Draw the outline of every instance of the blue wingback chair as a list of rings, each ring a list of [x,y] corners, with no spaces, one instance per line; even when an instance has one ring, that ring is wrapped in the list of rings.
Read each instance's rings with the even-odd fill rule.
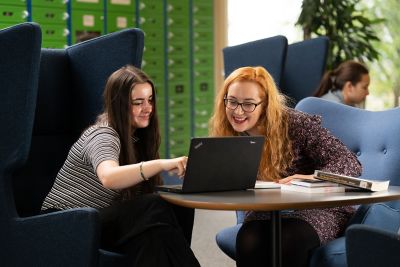
[[[282,92],[293,99],[295,103],[306,97],[312,96],[312,95],[317,88],[324,73],[326,65],[327,55],[329,43],[329,39],[326,37],[318,37],[291,44],[288,46],[285,66],[284,69],[281,88]]]
[[[296,109],[312,114],[322,115],[323,126],[329,129],[332,133],[346,144],[351,150],[355,152],[363,166],[362,178],[391,179],[391,185],[400,185],[400,164],[400,139],[396,137],[400,136],[400,108],[377,112],[373,112],[327,101],[319,98],[309,97],[302,100],[297,104]],[[400,201],[367,205],[361,205],[349,223],[349,225],[362,224],[378,227],[396,233],[400,227]],[[315,250],[311,258],[310,267],[342,267],[347,266],[345,239],[344,235]],[[216,237],[217,243],[224,253],[234,259],[236,258],[236,237],[243,221],[243,212],[237,211],[237,225],[221,230]]]
[[[355,224],[346,229],[346,243],[347,261],[349,267],[379,267],[383,266],[388,267],[398,267],[400,264],[400,257],[399,253],[400,249],[400,236],[399,234],[377,228],[372,226],[359,224]]]
[[[318,98],[310,97],[302,100],[296,105],[296,109],[312,114],[321,115],[323,126],[327,128],[351,150],[356,154],[363,167],[363,171],[361,177],[373,179],[390,179],[390,185],[400,185],[400,139],[397,137],[400,136],[400,108],[374,112],[356,108],[341,104],[331,102]],[[376,227],[396,234],[400,227],[400,201],[391,202],[368,205],[361,205],[352,219],[350,220],[349,225],[362,224]],[[346,251],[346,241],[347,237],[343,236],[320,247],[313,254],[311,260],[311,266],[333,266],[338,267],[343,266],[347,266]],[[384,264],[381,266],[388,266]]]
[[[247,66],[262,66],[267,69],[274,79],[277,86],[280,86],[282,76],[287,52],[287,39],[283,36],[275,36],[234,46],[226,47],[223,50],[225,77],[226,77],[237,68]]]
[[[13,166],[1,160],[1,198],[0,220],[2,265],[9,266],[126,266],[126,257],[120,254],[99,249],[100,237],[98,212],[91,208],[83,208],[67,210],[43,215],[39,215],[41,204],[51,187],[58,171],[66,158],[70,147],[85,127],[93,122],[102,109],[102,94],[107,77],[117,69],[128,63],[140,67],[142,58],[144,37],[140,29],[129,29],[100,37],[74,45],[66,49],[44,49],[31,52],[30,57],[40,56],[40,72],[37,64],[34,77],[38,78],[37,101],[34,97],[26,98],[34,93],[25,95],[16,90],[15,83],[26,79],[28,71],[14,63],[24,60],[17,53],[0,67],[10,71],[0,77],[15,81],[7,86],[12,91],[25,96],[14,103],[10,98],[9,110],[14,106],[18,107],[17,111],[27,109],[24,105],[36,104],[36,109],[30,108],[22,118],[17,114],[1,123],[11,125],[24,122],[18,129],[1,129],[1,145],[9,140],[18,149],[23,149],[23,153],[18,160],[19,165]],[[2,38],[0,33],[0,53],[7,55],[14,52],[16,47],[23,49],[31,48],[33,43],[16,35],[14,39]],[[18,131],[24,131],[23,139],[14,139]],[[3,39],[13,44],[12,49],[8,49],[4,45]],[[0,155],[13,155],[10,151],[2,150]],[[40,40],[33,47],[40,48]],[[0,97],[2,102],[8,98]]]

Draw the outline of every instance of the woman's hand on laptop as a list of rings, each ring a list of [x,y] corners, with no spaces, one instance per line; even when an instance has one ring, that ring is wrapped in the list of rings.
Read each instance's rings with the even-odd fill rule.
[[[313,174],[308,175],[300,174],[296,174],[289,176],[285,178],[279,180],[278,183],[282,184],[286,184],[290,183],[293,179],[314,179],[313,176]]]
[[[162,169],[165,171],[171,172],[177,174],[181,179],[184,175],[186,170],[186,166],[188,158],[189,157],[184,156],[180,157],[171,159],[167,159],[163,160]]]

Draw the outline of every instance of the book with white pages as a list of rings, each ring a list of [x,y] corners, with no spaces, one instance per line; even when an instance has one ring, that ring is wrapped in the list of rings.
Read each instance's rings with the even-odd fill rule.
[[[277,189],[281,187],[281,184],[277,183],[278,182],[267,181],[257,180],[255,185],[255,189]]]
[[[324,193],[322,194],[329,193],[342,193],[346,191],[345,187],[343,186],[338,186],[318,187],[311,187],[301,186],[293,184],[281,184],[281,191],[289,191],[307,193]]]
[[[320,180],[314,178],[312,179],[296,179],[298,178],[291,180],[291,184],[308,187],[333,187],[331,186],[337,187],[338,185],[337,183]]]

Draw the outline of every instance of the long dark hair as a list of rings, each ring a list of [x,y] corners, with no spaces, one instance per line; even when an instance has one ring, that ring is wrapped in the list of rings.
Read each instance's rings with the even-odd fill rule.
[[[119,160],[119,165],[126,165],[159,158],[158,152],[161,140],[156,105],[156,98],[154,84],[146,74],[141,70],[130,65],[126,65],[116,71],[108,78],[103,95],[104,101],[104,113],[98,117],[98,122],[105,122],[117,132],[119,136],[121,144],[121,148]],[[145,128],[140,128],[133,130],[131,125],[132,115],[131,93],[135,85],[149,82],[152,88],[153,100],[153,107],[149,125]],[[122,199],[131,199],[139,189],[144,193],[153,192],[155,185],[161,183],[160,175],[156,175],[147,181],[122,191]],[[137,138],[137,142],[132,141]]]
[[[336,69],[326,72],[323,77],[318,88],[314,93],[313,96],[320,97],[322,96],[331,90],[333,91],[338,90],[342,90],[346,82],[350,81],[354,86],[362,79],[362,75],[369,74],[369,72],[366,66],[358,62],[350,60],[351,61],[346,61],[340,64]]]

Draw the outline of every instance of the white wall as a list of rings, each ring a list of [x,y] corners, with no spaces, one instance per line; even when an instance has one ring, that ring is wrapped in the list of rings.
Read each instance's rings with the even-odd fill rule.
[[[296,42],[302,40],[302,31],[300,27],[295,25],[301,11],[302,0],[228,0],[228,46],[230,46],[277,35],[283,35],[287,37],[289,43]]]

